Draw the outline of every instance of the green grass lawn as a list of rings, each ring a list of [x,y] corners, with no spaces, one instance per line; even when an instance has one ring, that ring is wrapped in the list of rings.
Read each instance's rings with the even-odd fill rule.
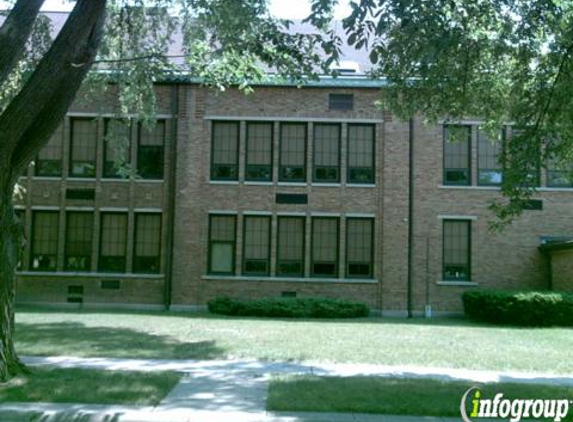
[[[289,320],[215,316],[207,314],[149,313],[86,311],[64,311],[26,309],[17,311],[16,344],[18,352],[23,355],[67,355],[89,357],[164,358],[184,358],[207,359],[234,357],[290,361],[319,361],[419,365],[439,367],[553,372],[558,374],[573,373],[573,360],[567,358],[573,348],[573,330],[566,328],[518,328],[491,326],[453,319],[415,320],[377,318],[353,320]]]
[[[470,382],[418,379],[356,377],[348,378],[297,376],[283,376],[274,378],[270,383],[267,410],[276,411],[342,412],[449,417],[459,417],[461,400],[464,394],[470,387],[479,386],[484,398],[492,399],[497,393],[503,393],[505,399],[573,399],[573,392],[571,388],[503,383],[489,384],[478,384]],[[573,412],[569,412],[569,417],[562,420],[569,421],[573,420]]]
[[[41,402],[64,403],[105,404],[156,405],[170,392],[180,379],[181,375],[173,372],[133,372],[78,369],[67,369],[33,368],[30,374],[20,376],[0,385],[0,402]]]

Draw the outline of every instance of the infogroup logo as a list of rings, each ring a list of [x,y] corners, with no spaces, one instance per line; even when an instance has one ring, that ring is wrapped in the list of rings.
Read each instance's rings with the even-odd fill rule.
[[[519,422],[524,418],[547,419],[555,422],[559,422],[567,416],[571,402],[567,399],[505,399],[503,393],[496,393],[491,400],[484,398],[481,390],[477,387],[471,387],[466,391],[461,400],[460,409],[462,419],[466,422],[474,422],[482,418],[492,418],[509,419],[510,422]]]

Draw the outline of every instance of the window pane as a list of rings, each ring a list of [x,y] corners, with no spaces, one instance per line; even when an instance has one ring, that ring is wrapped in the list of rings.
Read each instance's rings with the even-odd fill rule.
[[[93,213],[85,212],[68,212],[67,216],[65,252],[65,269],[69,271],[91,271],[92,246],[93,226],[94,226]]]
[[[339,226],[337,218],[313,218],[312,231],[312,276],[329,276],[336,277],[338,274],[338,243],[339,239],[338,232]]]
[[[135,239],[134,252],[133,271],[136,273],[160,273],[161,237],[161,214],[145,214],[137,214],[135,220]]]
[[[270,272],[270,225],[271,221],[270,217],[254,216],[245,216],[244,220],[245,228],[244,232],[243,271],[246,274],[268,275]]]
[[[70,164],[70,176],[79,177],[95,177],[96,150],[97,136],[97,124],[95,119],[74,119],[71,119],[71,141]]]
[[[39,151],[35,166],[35,176],[58,177],[62,175],[62,170],[63,132],[63,127],[59,126],[54,133],[46,145]]]
[[[307,124],[293,124],[287,123],[281,125],[280,156],[280,171],[279,178],[281,181],[302,182],[306,182],[306,148]]]
[[[315,124],[314,129],[314,175],[313,180],[317,182],[328,182],[335,183],[340,181],[340,125],[324,124]]]
[[[471,276],[470,271],[470,232],[471,222],[467,221],[451,221],[446,220],[443,224],[443,252],[444,280],[457,281],[469,281]]]
[[[127,218],[127,214],[107,213],[102,214],[100,248],[99,267],[99,271],[120,272],[125,272],[126,256]]]
[[[500,185],[502,182],[502,167],[500,163],[500,159],[502,151],[502,140],[496,140],[493,141],[488,138],[487,134],[484,130],[478,129],[478,183],[481,185]]]
[[[374,125],[348,125],[348,182],[353,183],[374,183]]]
[[[105,146],[104,159],[104,168],[103,173],[104,177],[115,178],[122,178],[121,169],[129,162],[131,127],[131,122],[117,119],[106,119],[105,126],[105,135],[104,142]]]
[[[246,167],[246,180],[263,181],[270,181],[272,178],[272,159],[273,123],[247,123],[247,144]]]
[[[224,243],[213,243],[211,246],[211,272],[216,273],[231,273],[234,271],[233,266],[233,262],[234,248],[232,244]]]
[[[213,132],[212,151],[212,159],[211,178],[218,180],[238,180],[238,155],[239,133],[239,122],[213,122],[212,127]]]
[[[347,277],[371,277],[373,273],[372,269],[373,245],[373,219],[361,219],[349,218],[347,221],[346,253],[347,259]]]
[[[145,179],[154,179],[158,180],[163,179],[164,165],[164,150],[166,123],[164,120],[158,120],[153,128],[149,130],[140,124],[139,129],[139,137],[137,157],[137,170],[139,175]]]
[[[277,270],[277,275],[282,276],[304,276],[304,247],[305,217],[279,217],[278,222],[278,247]]]
[[[471,126],[451,125],[444,126],[444,134],[445,138],[444,143],[444,184],[451,185],[470,185],[470,150]]]
[[[59,212],[35,211],[33,213],[31,254],[30,269],[37,271],[56,271],[57,262],[59,216]]]
[[[234,267],[235,247],[236,231],[236,216],[232,215],[211,215],[209,218],[209,264],[208,272],[220,274],[233,274],[235,270]]]

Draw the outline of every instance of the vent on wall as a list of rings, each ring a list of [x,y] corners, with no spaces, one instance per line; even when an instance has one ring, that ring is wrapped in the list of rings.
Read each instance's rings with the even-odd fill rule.
[[[88,189],[67,189],[66,192],[66,199],[85,200],[94,200],[95,198],[95,189],[91,189],[87,188]]]
[[[354,98],[353,94],[329,94],[329,110],[345,111],[349,111],[353,110],[354,106],[353,102]]]
[[[281,297],[290,298],[295,298],[297,296],[297,292],[295,291],[284,291],[281,293]]]
[[[100,285],[101,289],[108,290],[119,290],[120,288],[120,280],[102,280]]]
[[[68,285],[67,292],[68,293],[67,300],[68,303],[79,303],[79,304],[83,303],[83,297],[84,289],[82,285]]]

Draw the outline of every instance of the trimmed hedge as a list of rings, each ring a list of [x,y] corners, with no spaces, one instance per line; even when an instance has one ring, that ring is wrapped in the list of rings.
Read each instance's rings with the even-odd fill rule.
[[[573,326],[573,294],[561,292],[545,291],[518,292],[486,290],[476,290],[465,292],[462,296],[465,314],[472,319],[491,323],[524,326]]]
[[[209,312],[217,314],[239,316],[275,317],[298,318],[350,318],[365,317],[369,315],[369,308],[365,304],[358,302],[352,302],[343,300],[322,298],[271,298],[248,301],[242,301],[225,297],[219,297],[208,301]]]

